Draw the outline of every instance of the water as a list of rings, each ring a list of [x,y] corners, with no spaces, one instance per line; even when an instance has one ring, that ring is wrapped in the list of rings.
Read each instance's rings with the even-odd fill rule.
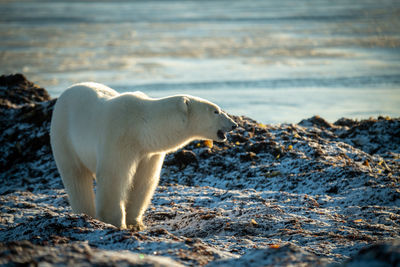
[[[335,1],[326,0],[314,1],[307,0],[197,1],[53,1],[0,1],[0,73],[22,72],[30,79],[48,89],[52,96],[57,96],[68,86],[76,82],[93,81],[104,83],[120,91],[139,90],[156,97],[180,93],[197,95],[214,101],[230,113],[249,116],[265,123],[297,122],[316,113],[332,122],[341,117],[362,118],[381,115],[400,116],[400,1],[339,0]]]

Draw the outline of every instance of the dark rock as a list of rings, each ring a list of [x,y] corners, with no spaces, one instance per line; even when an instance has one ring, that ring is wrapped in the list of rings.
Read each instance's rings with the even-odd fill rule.
[[[229,140],[234,143],[238,142],[241,143],[248,142],[249,138],[246,137],[239,133],[231,133],[230,136]]]
[[[173,154],[173,159],[164,163],[167,165],[176,165],[181,169],[185,168],[186,166],[191,164],[198,165],[198,160],[196,155],[193,151],[187,150],[181,150]]]
[[[274,146],[270,152],[275,158],[280,158],[284,156],[285,156],[286,153],[285,152],[283,148],[284,147],[278,146]]]
[[[400,266],[400,240],[395,240],[395,241],[384,243],[376,244],[360,250],[360,252],[350,260],[339,266],[383,266],[381,267],[388,266]]]
[[[256,153],[252,152],[247,152],[245,153],[241,155],[240,154],[240,159],[243,161],[250,161],[258,159],[258,155],[257,157]]]
[[[0,87],[4,87],[0,91],[0,108],[9,108],[14,106],[12,105],[19,105],[35,103],[51,100],[50,96],[46,90],[42,88],[27,80],[23,74],[15,74],[13,75],[4,75],[0,76]]]
[[[213,155],[214,155],[211,149],[203,149],[200,153],[200,155],[199,153],[200,158],[204,159],[209,158]]]
[[[358,123],[356,120],[354,120],[347,118],[341,118],[335,122],[334,121],[334,125],[339,126],[343,126],[352,127]]]
[[[326,193],[337,194],[339,189],[337,185],[335,185],[331,187],[327,190],[326,189]]]
[[[256,154],[261,153],[268,153],[272,154],[275,158],[284,156],[286,153],[284,147],[273,141],[258,141],[260,142],[250,143],[246,144],[246,150],[248,151]]]
[[[330,128],[334,127],[333,125],[322,118],[316,115],[308,119],[305,119],[300,122],[299,125],[308,127],[312,126],[324,129],[326,128]]]
[[[270,151],[271,149],[271,142],[267,141],[259,141],[261,142],[251,143],[247,145],[247,150],[252,152],[256,153],[265,152],[263,153]]]

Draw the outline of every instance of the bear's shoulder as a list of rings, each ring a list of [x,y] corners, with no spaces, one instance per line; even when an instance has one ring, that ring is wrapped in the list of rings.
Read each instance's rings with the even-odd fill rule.
[[[139,98],[146,99],[150,99],[150,97],[146,94],[140,91],[134,91],[136,92],[132,92],[131,94]]]

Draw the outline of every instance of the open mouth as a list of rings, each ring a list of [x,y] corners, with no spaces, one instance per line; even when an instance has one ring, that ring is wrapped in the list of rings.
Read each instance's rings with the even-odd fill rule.
[[[226,135],[225,134],[222,130],[218,130],[217,133],[218,138],[222,139],[220,140],[225,140],[226,139]]]

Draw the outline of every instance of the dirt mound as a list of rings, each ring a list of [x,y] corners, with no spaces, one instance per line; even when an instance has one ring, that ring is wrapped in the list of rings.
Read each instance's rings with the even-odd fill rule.
[[[23,74],[15,74],[13,75],[4,75],[0,76],[0,108],[12,108],[18,105],[29,104],[46,101],[50,100],[50,96],[46,90],[27,80]]]

